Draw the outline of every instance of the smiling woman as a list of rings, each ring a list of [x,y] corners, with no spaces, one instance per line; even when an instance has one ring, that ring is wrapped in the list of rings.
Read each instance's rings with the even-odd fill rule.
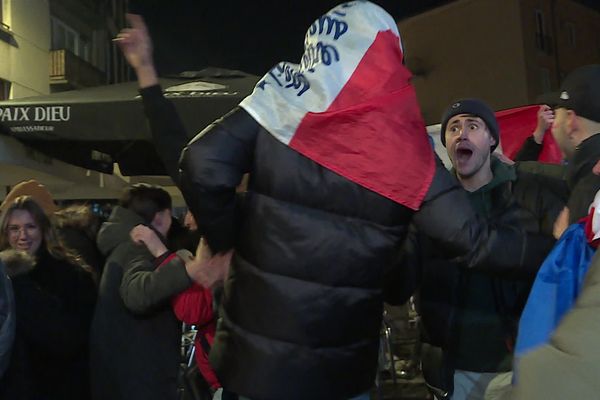
[[[51,220],[42,207],[32,196],[25,195],[10,199],[3,204],[0,222],[0,251],[11,248],[20,252],[26,252],[35,258],[35,265],[18,265],[8,270],[13,284],[17,317],[15,342],[8,370],[0,383],[0,398],[36,398],[89,399],[88,374],[88,343],[89,329],[96,296],[96,288],[92,274],[81,264],[80,259],[69,252],[61,243]]]
[[[25,210],[19,210],[17,209],[12,212],[9,218],[8,218],[6,230],[9,244],[14,249],[28,252],[30,254],[35,254],[38,250],[42,241],[42,233],[40,227],[35,221],[31,213]]]

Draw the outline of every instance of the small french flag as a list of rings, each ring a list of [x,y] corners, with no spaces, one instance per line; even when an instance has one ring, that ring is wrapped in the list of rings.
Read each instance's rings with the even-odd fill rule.
[[[262,78],[251,95],[240,104],[252,117],[281,142],[328,169],[360,185],[414,210],[419,208],[430,185],[435,169],[434,157],[417,101],[416,94],[410,82],[411,74],[403,64],[403,50],[396,24],[392,17],[380,7],[367,1],[353,1],[336,7],[315,21],[308,30],[305,39],[305,51],[300,64],[280,62]]]

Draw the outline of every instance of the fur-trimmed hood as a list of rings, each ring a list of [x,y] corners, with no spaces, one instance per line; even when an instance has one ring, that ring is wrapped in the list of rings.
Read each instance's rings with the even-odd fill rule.
[[[0,259],[4,264],[6,268],[6,272],[10,278],[27,273],[31,271],[35,267],[36,263],[35,257],[32,256],[25,252],[11,249],[8,249],[0,252]]]

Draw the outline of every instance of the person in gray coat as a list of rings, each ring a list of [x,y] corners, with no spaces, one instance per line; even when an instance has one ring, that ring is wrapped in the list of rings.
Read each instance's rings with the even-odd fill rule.
[[[600,255],[596,253],[589,268],[582,291],[575,305],[563,319],[551,337],[548,343],[524,355],[518,364],[518,382],[512,394],[503,398],[516,400],[591,399],[597,398],[600,391],[600,315]]]

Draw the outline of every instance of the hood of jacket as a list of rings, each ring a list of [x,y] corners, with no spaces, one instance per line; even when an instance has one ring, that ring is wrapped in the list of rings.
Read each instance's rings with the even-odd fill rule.
[[[135,226],[144,223],[142,217],[130,210],[117,205],[113,210],[107,222],[103,223],[97,237],[97,244],[99,249],[104,256],[106,256],[112,252],[118,245],[129,240],[129,233]]]
[[[35,257],[32,256],[25,252],[12,249],[8,249],[0,252],[0,261],[5,265],[7,274],[10,278],[27,273],[34,269],[36,262]]]

